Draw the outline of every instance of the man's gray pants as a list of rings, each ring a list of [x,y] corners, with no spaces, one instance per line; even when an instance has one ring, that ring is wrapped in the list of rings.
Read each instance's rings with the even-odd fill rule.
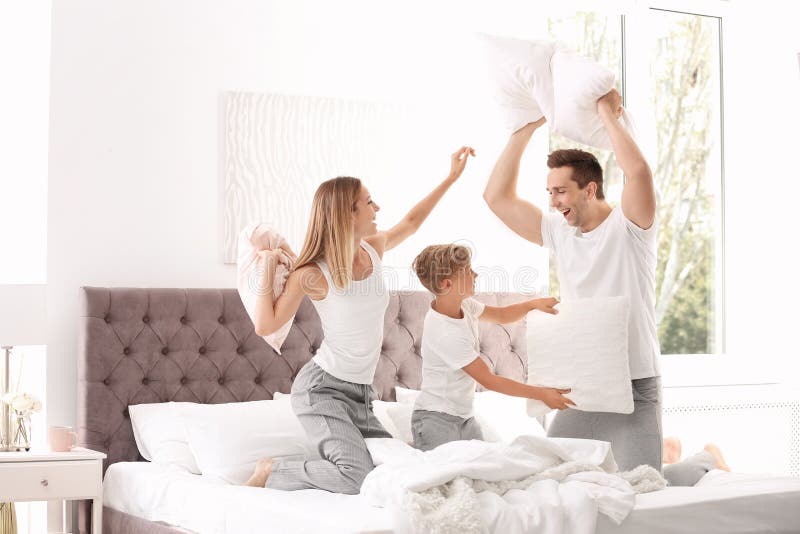
[[[624,414],[600,412],[587,412],[571,409],[558,412],[548,428],[548,436],[555,437],[593,439],[610,442],[613,454],[620,471],[628,471],[644,463],[662,471],[663,441],[661,405],[661,385],[660,376],[631,380],[634,405],[634,411],[630,414]],[[664,476],[672,486],[694,486],[713,466],[713,458],[707,453],[700,453],[684,461],[667,466],[664,470]]]

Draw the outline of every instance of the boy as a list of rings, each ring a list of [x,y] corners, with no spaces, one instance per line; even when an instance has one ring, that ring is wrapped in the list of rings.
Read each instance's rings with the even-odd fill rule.
[[[415,404],[412,419],[412,431],[415,447],[425,451],[447,442],[457,440],[483,439],[480,427],[473,416],[472,407],[476,381],[487,389],[514,396],[538,399],[554,409],[562,410],[575,403],[563,395],[570,389],[558,389],[533,386],[495,375],[480,357],[478,320],[502,323],[516,322],[535,309],[555,314],[556,298],[533,299],[505,307],[486,306],[471,298],[474,294],[474,284],[477,274],[471,269],[471,252],[464,246],[450,244],[427,246],[414,260],[413,267],[422,284],[435,295],[424,322],[422,345],[423,368],[421,392]]]

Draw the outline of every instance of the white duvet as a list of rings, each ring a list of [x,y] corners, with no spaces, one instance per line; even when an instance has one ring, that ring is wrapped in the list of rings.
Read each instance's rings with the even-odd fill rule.
[[[509,444],[484,442],[475,440],[451,442],[424,453],[394,439],[367,439],[367,444],[377,467],[366,477],[360,493],[373,505],[391,509],[400,532],[451,533],[518,532],[591,534],[595,532],[599,512],[618,524],[627,517],[635,504],[635,491],[629,482],[619,475],[608,443],[599,441],[521,436]]]

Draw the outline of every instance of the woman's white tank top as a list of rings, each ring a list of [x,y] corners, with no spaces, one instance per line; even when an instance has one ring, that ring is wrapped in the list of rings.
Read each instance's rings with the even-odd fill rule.
[[[317,262],[328,284],[328,293],[323,300],[311,300],[320,317],[324,339],[317,353],[313,359],[323,370],[341,380],[361,384],[372,384],[382,345],[385,312],[388,306],[390,296],[383,279],[381,260],[373,247],[362,239],[361,245],[367,252],[372,262],[372,273],[363,280],[353,281],[343,289],[337,288],[333,282],[327,263],[321,260]]]

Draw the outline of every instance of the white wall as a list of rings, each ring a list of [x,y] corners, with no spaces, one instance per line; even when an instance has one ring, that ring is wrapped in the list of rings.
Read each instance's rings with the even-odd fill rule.
[[[727,163],[725,188],[726,199],[727,335],[729,352],[742,360],[751,373],[757,374],[770,367],[772,376],[784,381],[800,384],[800,351],[796,339],[800,286],[796,272],[798,216],[800,193],[800,152],[798,145],[797,125],[800,121],[800,37],[796,30],[800,7],[772,0],[767,2],[732,2],[734,18],[724,30],[725,46],[725,134]]]
[[[460,35],[476,27],[514,32],[538,16],[508,2],[493,4],[491,12],[476,3],[442,2],[436,13],[422,3],[335,2],[148,0],[133,2],[102,0],[54,1],[53,12],[48,229],[48,417],[51,424],[75,423],[78,290],[80,285],[163,287],[231,287],[233,268],[222,264],[220,254],[223,90],[250,90],[377,100],[434,98],[470,109],[457,83],[473,59],[457,39],[441,39],[446,34]],[[797,287],[786,287],[792,278],[786,245],[792,238],[793,207],[789,202],[797,192],[797,171],[791,169],[792,139],[765,136],[787,120],[787,102],[798,95],[797,58],[767,70],[758,52],[739,62],[745,72],[758,72],[758,81],[726,93],[726,107],[766,109],[770,112],[727,127],[736,162],[728,170],[730,344],[746,352],[762,347],[761,336],[768,338],[766,347],[786,351],[793,345],[789,317],[774,317],[775,305],[800,297]],[[504,139],[499,133],[496,145],[480,147],[472,178],[483,181]],[[520,243],[486,213],[487,236],[503,235],[512,250]],[[789,150],[770,165],[757,165],[750,156],[767,153],[770,146]],[[375,198],[390,197],[393,184],[369,183]],[[768,20],[789,29],[789,19],[772,13]],[[767,16],[749,7],[748,19],[767,20]],[[771,41],[744,42],[756,48],[771,46]],[[436,39],[441,45],[431,50],[428,44]],[[477,182],[475,203],[481,207]]]
[[[32,2],[0,2],[0,72],[3,78],[0,87],[0,196],[4,201],[0,210],[0,251],[13,251],[13,255],[6,256],[0,252],[0,284],[44,284],[46,275],[47,165],[49,108],[50,0],[36,0]],[[44,343],[43,334],[35,343]],[[3,344],[14,340],[4,339]],[[10,196],[14,201],[5,201]]]

